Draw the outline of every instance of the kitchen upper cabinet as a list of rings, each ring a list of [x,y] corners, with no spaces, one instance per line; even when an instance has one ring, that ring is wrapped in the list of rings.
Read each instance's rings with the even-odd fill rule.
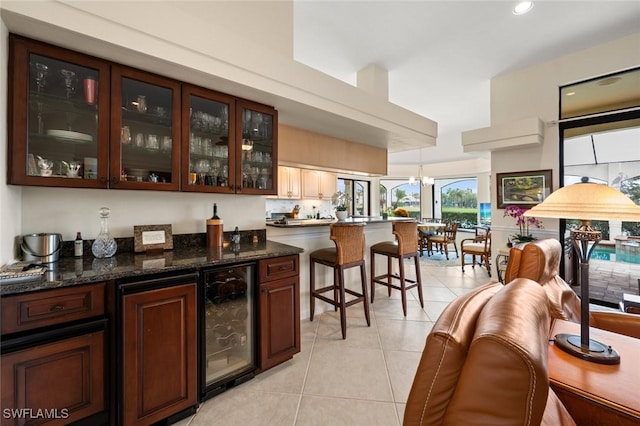
[[[301,199],[301,169],[293,167],[279,166],[278,169],[278,191],[277,198],[282,199]]]
[[[333,173],[314,170],[302,169],[302,198],[307,199],[326,200],[330,200],[332,196],[337,190],[337,175]]]
[[[235,186],[234,174],[236,169],[235,128],[229,123],[235,123],[235,99],[230,96],[194,86],[184,85],[182,97],[182,183],[182,191],[233,193]]]
[[[10,184],[68,187],[106,188],[108,184],[109,104],[109,63],[86,55],[12,35],[9,39],[9,76],[8,179]]]
[[[8,180],[10,184],[77,187],[132,189],[276,195],[278,188],[277,163],[277,111],[272,107],[195,86],[158,75],[24,38],[11,34],[10,39],[9,130]]]
[[[112,95],[111,104],[111,149],[110,172],[112,188],[164,190],[179,190],[180,186],[180,100],[180,82],[138,70],[113,64],[111,78]]]
[[[236,193],[265,195],[276,195],[278,187],[277,158],[277,112],[274,108],[252,102],[241,100],[236,100],[236,141],[235,145],[236,155],[235,170],[230,170],[231,175],[235,178],[234,188]]]

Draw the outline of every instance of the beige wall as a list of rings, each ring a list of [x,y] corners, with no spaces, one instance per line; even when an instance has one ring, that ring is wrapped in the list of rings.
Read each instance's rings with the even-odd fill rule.
[[[553,123],[558,119],[559,87],[568,84],[640,65],[640,32],[608,43],[603,44],[550,61],[494,78],[491,83],[491,124],[496,125],[531,117],[540,117],[545,123],[544,142],[540,147],[493,151],[491,159],[491,174],[502,172],[553,169],[553,188],[558,189],[559,153],[558,125]],[[494,250],[505,244],[508,236],[516,230],[512,219],[502,217],[504,211],[496,208],[495,181],[492,188],[493,245]],[[540,236],[558,237],[558,220],[544,219],[545,230],[539,232]]]
[[[314,167],[320,169],[339,172],[347,172],[362,173],[367,175],[382,176],[387,174],[387,151],[384,149],[332,137],[298,128],[279,124],[278,129],[278,156],[279,164],[300,167]]]

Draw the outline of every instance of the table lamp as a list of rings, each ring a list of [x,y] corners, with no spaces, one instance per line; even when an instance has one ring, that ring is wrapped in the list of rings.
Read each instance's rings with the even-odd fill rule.
[[[581,331],[580,336],[562,333],[555,336],[555,344],[565,352],[588,361],[604,364],[618,364],[620,360],[619,354],[609,345],[593,340],[589,338],[589,260],[591,255],[601,238],[601,233],[591,227],[591,220],[616,220],[640,222],[640,206],[635,205],[633,201],[619,191],[606,185],[587,182],[589,178],[582,178],[582,182],[563,187],[552,193],[541,203],[528,210],[523,216],[565,219],[577,219],[581,222],[579,228],[571,230],[570,237],[573,246],[580,260]]]

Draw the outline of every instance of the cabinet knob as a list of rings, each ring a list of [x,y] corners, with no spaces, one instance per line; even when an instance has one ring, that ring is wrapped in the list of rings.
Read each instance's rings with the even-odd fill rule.
[[[119,178],[115,176],[111,178],[113,179],[111,180],[112,184],[117,184],[119,182]]]
[[[60,305],[55,305],[50,308],[50,312],[58,312],[64,309],[64,306]]]

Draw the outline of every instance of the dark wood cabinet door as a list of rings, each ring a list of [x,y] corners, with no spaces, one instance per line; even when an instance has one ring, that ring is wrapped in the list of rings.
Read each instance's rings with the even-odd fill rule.
[[[123,327],[122,343],[123,353],[122,378],[122,424],[131,425],[146,425],[154,423],[197,404],[197,376],[196,283],[191,283],[123,295],[122,321]]]
[[[181,112],[180,82],[160,76],[120,65],[113,65],[111,76],[111,148],[110,164],[111,180],[110,187],[122,189],[179,190],[180,184],[180,146]]]
[[[260,284],[260,369],[263,371],[291,358],[295,354],[300,352],[300,339],[299,278],[298,275]]]
[[[236,156],[235,169],[230,171],[235,178],[235,192],[245,194],[270,195],[277,195],[278,191],[277,133],[278,113],[274,108],[257,103],[239,99],[236,103],[235,142]]]
[[[9,70],[8,153],[8,181],[12,184],[46,186],[104,188],[108,187],[109,99],[109,63],[93,57],[17,36],[11,35],[9,40],[10,60]]]
[[[234,148],[235,134],[235,100],[232,96],[195,86],[183,84],[182,99],[182,112],[181,191],[188,191],[226,193],[234,193],[235,183],[233,175],[230,171],[235,170],[235,158],[236,152]]]
[[[1,400],[3,411],[1,425],[31,425],[36,424],[65,425],[105,410],[104,331],[99,331],[2,355],[1,360],[2,381],[1,388],[2,393]],[[8,415],[5,410],[11,410]]]

